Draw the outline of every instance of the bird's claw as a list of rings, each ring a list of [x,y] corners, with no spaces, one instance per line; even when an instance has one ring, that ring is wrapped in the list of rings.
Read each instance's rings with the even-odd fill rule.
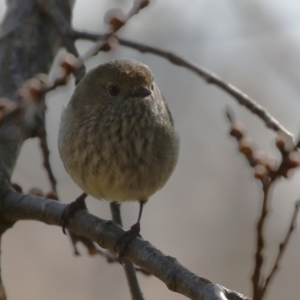
[[[120,236],[117,240],[114,246],[114,250],[116,253],[118,249],[120,249],[119,254],[119,261],[122,265],[123,264],[121,260],[123,258],[127,251],[129,244],[137,237],[141,237],[140,232],[140,223],[138,222],[131,226],[130,230],[127,231]]]

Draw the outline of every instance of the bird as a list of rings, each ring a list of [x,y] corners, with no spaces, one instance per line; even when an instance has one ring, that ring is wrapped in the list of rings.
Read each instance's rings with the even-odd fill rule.
[[[174,126],[173,118],[166,101],[155,82],[154,77],[149,67],[142,63],[131,59],[118,59],[103,63],[91,69],[81,80],[77,86],[68,104],[62,113],[58,137],[58,146],[61,159],[67,172],[73,180],[84,192],[80,199],[84,201],[87,194],[97,199],[122,203],[126,201],[138,201],[140,205],[138,219],[128,232],[135,231],[134,236],[138,236],[140,231],[140,223],[144,205],[153,194],[164,186],[173,172],[178,160],[179,150],[179,138]]]

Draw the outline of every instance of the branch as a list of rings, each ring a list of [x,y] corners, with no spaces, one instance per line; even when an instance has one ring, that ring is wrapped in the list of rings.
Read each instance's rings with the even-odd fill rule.
[[[170,290],[185,295],[191,299],[204,300],[249,300],[251,299],[221,286],[213,283],[204,278],[199,277],[182,266],[175,258],[165,255],[151,244],[137,237],[128,247],[125,257],[141,268],[152,274],[165,283]],[[0,204],[1,220],[11,223],[20,220],[34,220],[43,222],[50,225],[59,225],[61,216],[66,205],[56,201],[30,195],[25,195],[12,191],[8,191],[1,199]],[[85,210],[77,212],[69,221],[67,228],[76,234],[81,235],[97,243],[103,248],[107,248],[112,250],[117,240],[125,231],[114,222],[103,220],[94,216]]]
[[[114,36],[134,15],[138,14],[140,10],[144,8],[149,4],[150,0],[135,0],[133,6],[130,11],[126,15],[118,9],[112,9],[106,13],[106,23],[110,26],[110,31],[106,34],[105,34],[103,39],[95,39],[96,43],[85,53],[80,57],[80,61],[84,62],[87,59],[95,55],[100,51],[104,51],[106,52],[111,50],[115,44],[115,40]],[[71,31],[66,32],[71,33],[71,37],[75,40],[74,31],[72,27]],[[103,41],[101,41],[104,40],[104,44]]]
[[[214,84],[232,96],[240,105],[244,106],[254,114],[256,115],[265,123],[266,127],[271,129],[284,139],[287,143],[293,145],[293,135],[289,132],[264,108],[247,95],[231,84],[226,82],[215,74],[196,64],[190,61],[186,58],[175,53],[140,43],[120,38],[114,35],[113,37],[120,45],[138,50],[143,53],[150,53],[166,59],[172,64],[186,68],[204,79],[209,84]],[[92,40],[92,41],[105,39],[107,37],[103,34],[98,34],[82,31],[74,30],[71,35],[76,39]]]

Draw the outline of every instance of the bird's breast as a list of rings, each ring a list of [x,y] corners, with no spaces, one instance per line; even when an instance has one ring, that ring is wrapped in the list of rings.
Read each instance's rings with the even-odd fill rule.
[[[69,135],[69,139],[62,139],[69,144],[69,153],[61,152],[66,169],[76,183],[87,193],[97,198],[118,201],[146,199],[165,184],[176,164],[178,152],[178,142],[173,127],[170,122],[166,124],[164,118],[159,118],[155,115],[156,111],[139,108],[134,111],[129,109],[117,110],[118,114],[102,114],[101,118],[94,117],[94,121],[89,120],[84,126],[80,126],[75,133]]]

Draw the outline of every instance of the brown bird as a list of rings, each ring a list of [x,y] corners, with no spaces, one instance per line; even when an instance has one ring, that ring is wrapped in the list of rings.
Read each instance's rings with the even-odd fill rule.
[[[143,205],[147,202],[150,196],[163,187],[171,175],[177,162],[179,149],[179,140],[174,128],[173,119],[167,104],[155,82],[150,69],[142,63],[128,59],[120,59],[101,64],[89,71],[79,83],[68,105],[62,114],[58,142],[60,155],[66,170],[74,181],[85,193],[98,199],[118,202],[131,201],[139,201],[140,207],[138,219],[135,225],[135,237],[139,232]]]

